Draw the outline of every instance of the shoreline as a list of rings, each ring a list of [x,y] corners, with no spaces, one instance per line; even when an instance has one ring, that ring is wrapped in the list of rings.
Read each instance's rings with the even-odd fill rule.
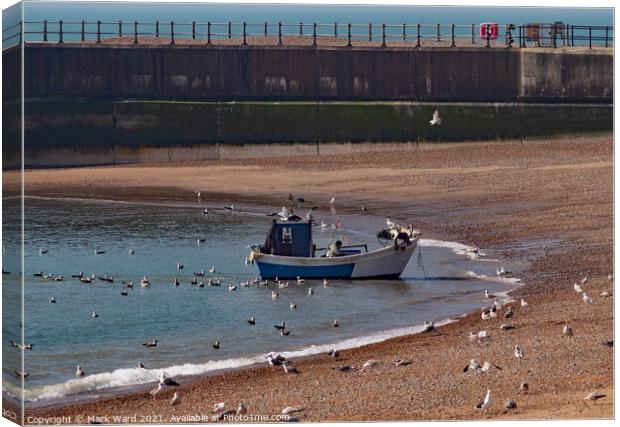
[[[155,196],[155,200],[189,200],[198,182],[225,193],[227,189],[239,199],[249,195],[266,203],[261,187],[282,197],[288,187],[292,193],[334,195],[352,210],[364,203],[371,212],[396,212],[394,218],[416,218],[415,225],[433,238],[462,242],[527,264],[521,277],[525,283],[511,291],[513,299],[526,298],[530,307],[513,304],[515,331],[500,331],[498,327],[505,319],[485,321],[475,312],[427,334],[407,335],[341,352],[340,362],[319,354],[295,361],[302,375],[292,376],[260,366],[210,377],[182,387],[183,403],[176,408],[164,405],[173,391],[154,401],[146,392],[57,408],[31,411],[41,417],[113,412],[125,414],[160,412],[165,419],[156,422],[169,422],[171,414],[190,410],[209,413],[214,403],[224,400],[231,409],[243,400],[251,414],[275,414],[285,406],[298,405],[307,408],[298,415],[302,421],[407,420],[453,419],[611,418],[613,414],[613,351],[601,343],[613,336],[613,299],[598,296],[604,290],[613,293],[613,285],[605,278],[612,269],[612,137],[599,137],[585,142],[549,141],[523,144],[474,144],[478,157],[472,159],[466,146],[394,155],[379,153],[334,156],[307,163],[305,181],[296,179],[300,160],[267,160],[259,167],[260,160],[226,161],[206,172],[202,167],[173,165],[83,169],[80,181],[71,170],[27,171],[27,192],[38,194],[114,194],[130,198]],[[462,373],[462,367],[471,358],[490,360],[505,368],[500,371],[472,376]],[[370,357],[383,362],[368,372],[339,373],[331,369],[342,362],[358,368]],[[572,281],[578,281],[586,274],[588,293],[595,301],[593,308],[584,304],[572,289]],[[472,409],[488,387],[493,387],[496,404],[485,414]],[[488,329],[493,337],[492,345],[482,346],[467,342],[468,331]],[[173,187],[148,180],[159,174],[164,181],[169,171],[181,175]],[[527,357],[516,365],[510,350],[517,340]],[[262,182],[276,175],[288,178],[286,184],[260,187]],[[584,396],[595,389],[608,396],[584,405]],[[405,367],[395,367],[392,360],[409,356],[415,363]],[[562,323],[569,322],[575,331],[575,337],[562,337]],[[504,401],[511,397],[519,403],[515,411],[502,410]],[[525,396],[517,389],[524,377],[533,391]],[[410,155],[412,167],[388,169]],[[569,348],[574,356],[573,361],[558,359]],[[245,180],[258,181],[253,188],[242,185]],[[232,181],[220,188],[215,185],[227,178]],[[143,172],[142,185],[136,176],[134,170]],[[476,188],[480,179],[485,179],[485,189]],[[383,396],[387,387],[392,391],[389,399]],[[92,180],[108,175],[104,183]],[[497,234],[496,229],[511,231]],[[236,176],[241,169],[246,176]]]

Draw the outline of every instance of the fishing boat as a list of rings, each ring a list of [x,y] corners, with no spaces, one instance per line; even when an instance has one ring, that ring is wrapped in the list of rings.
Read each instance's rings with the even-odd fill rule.
[[[417,245],[419,233],[411,227],[401,227],[394,224],[376,234],[383,243],[383,247],[369,251],[366,244],[345,246],[338,242],[326,248],[317,248],[312,239],[312,219],[294,222],[281,219],[274,219],[264,244],[250,246],[251,252],[248,258],[251,262],[256,263],[263,279],[391,279],[399,278],[414,252]]]

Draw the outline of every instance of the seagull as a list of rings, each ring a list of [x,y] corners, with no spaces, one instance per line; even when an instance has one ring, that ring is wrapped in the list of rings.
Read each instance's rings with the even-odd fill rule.
[[[296,412],[300,412],[303,411],[303,408],[300,408],[287,406],[287,407],[284,408],[281,413],[284,415],[288,415]]]
[[[279,354],[271,352],[266,356],[268,363],[272,366],[281,366],[286,360],[284,357]]]
[[[475,359],[471,359],[469,363],[464,367],[463,372],[466,372],[470,370],[476,371],[480,371],[481,370],[481,366],[480,365]]]
[[[103,250],[95,249],[95,255],[105,254],[105,251]]]
[[[256,321],[255,323],[255,319],[256,318],[252,317],[251,318],[247,320],[247,323],[251,325],[255,325]]]
[[[177,263],[177,270],[180,270],[184,268],[184,265],[182,263],[178,262]]]
[[[585,284],[588,280],[588,277],[586,276],[582,278],[580,282],[581,284]]]
[[[490,311],[483,311],[481,314],[482,321],[483,320],[490,320],[491,316],[490,315]]]
[[[160,377],[159,384],[163,386],[179,387],[181,385],[180,384],[171,378],[167,376],[168,375],[164,372],[163,371]]]
[[[495,299],[496,297],[496,295],[492,294],[489,293],[488,290],[485,290],[484,293],[484,297],[488,299]]]
[[[330,283],[327,279],[323,279],[323,284],[326,288]]]
[[[305,282],[305,280],[301,278],[299,277],[301,276],[297,276],[297,284],[301,284]]]
[[[194,275],[199,277],[203,277],[205,276],[205,272],[206,271],[202,270],[199,272],[194,272]]]
[[[511,399],[506,402],[504,406],[505,408],[511,410],[509,409],[514,409],[518,406],[517,405],[516,401]]]
[[[571,327],[567,324],[565,324],[563,328],[563,335],[568,336],[573,336],[573,331]]]
[[[370,359],[363,365],[362,370],[370,368],[381,363],[381,362],[375,359]]]
[[[95,311],[93,311],[91,315],[92,318],[95,319],[93,318],[98,318],[99,316],[97,312]]]
[[[610,296],[610,293],[607,291],[603,291],[600,295],[600,296],[605,298]]]
[[[517,343],[514,348],[514,354],[515,358],[523,358],[524,354],[522,349]]]
[[[129,255],[133,255],[135,254],[135,250],[133,249],[129,249],[128,253]]]
[[[425,321],[424,324],[424,329],[421,331],[424,333],[432,331],[435,329],[435,325],[434,321],[430,321],[430,322]]]
[[[362,212],[366,212],[367,210],[366,206],[364,205],[362,205],[362,209],[361,207]]]
[[[290,306],[289,304],[290,309],[294,310],[297,309],[297,304],[296,304],[292,302],[290,302]]]
[[[575,292],[579,293],[583,293],[583,288],[582,290],[581,286],[576,283],[574,283],[573,287],[575,291]]]
[[[413,362],[409,359],[408,358],[404,359],[397,359],[395,362],[396,366],[406,366],[412,363]]]
[[[331,369],[336,370],[342,372],[348,372],[354,369],[350,366],[346,365],[340,365]]]
[[[496,275],[499,276],[506,275],[507,273],[504,267],[503,266],[499,269],[496,269]]]
[[[515,326],[507,324],[503,324],[501,325],[500,326],[500,330],[508,330],[515,329]]]
[[[72,274],[71,277],[74,278],[82,278],[83,276],[83,272],[79,272],[78,274]],[[36,276],[36,273],[35,274]]]
[[[514,314],[511,307],[508,307],[507,311],[504,314],[504,318],[510,318],[514,316]]]
[[[529,386],[527,382],[522,382],[520,386],[520,390],[523,394],[527,394],[529,390]]]
[[[502,370],[502,368],[497,365],[487,361],[485,361],[481,369],[480,368],[480,372],[485,373],[487,373],[493,368],[500,370]]]
[[[272,299],[273,300],[274,300],[278,298],[279,297],[279,293],[277,291],[273,290],[272,291],[272,295],[271,293]]]
[[[491,389],[487,390],[486,394],[483,400],[479,402],[479,403],[476,407],[476,409],[486,410],[491,404],[492,403],[491,390],[489,390]]]
[[[173,406],[181,403],[181,396],[180,398],[179,392],[175,392],[170,402]]]
[[[308,295],[313,295],[314,293],[313,289],[314,288],[310,287],[308,289]]]
[[[331,349],[327,354],[333,358],[338,358],[339,356],[339,352],[335,349]]]
[[[608,281],[613,281],[613,275],[611,272],[607,277]]]
[[[439,111],[437,110],[435,110],[433,114],[432,120],[429,121],[429,122],[431,126],[436,125],[440,125],[442,124],[442,120],[439,115]]]
[[[230,284],[228,288],[229,292],[230,290],[231,292],[236,290],[237,288],[237,286],[232,284]]]
[[[43,248],[39,248],[39,254],[44,254],[48,253],[48,250]]]
[[[212,345],[212,346],[214,349],[218,349],[220,348],[220,344],[219,341],[216,340]]]
[[[237,416],[238,415],[242,415],[246,413],[247,413],[247,409],[245,405],[241,402],[238,407],[236,411]]]
[[[338,321],[335,319],[334,321],[333,319],[332,326],[333,327],[339,327]]]
[[[289,335],[291,331],[290,330],[288,331],[283,330],[285,329],[281,329],[280,332],[280,336],[287,336]]]
[[[387,217],[386,222],[387,227],[391,228],[398,227],[396,226],[398,225],[393,222],[388,218]]]
[[[214,273],[215,271],[215,266],[212,266],[209,270],[208,269],[209,273]]]
[[[596,391],[589,393],[585,398],[584,400],[587,400],[594,401],[601,398],[605,397],[606,395],[599,393]]]
[[[199,244],[204,243],[206,242],[206,239],[204,238],[198,238],[196,241],[197,245],[201,245]]]
[[[160,392],[163,388],[163,386],[160,382],[157,387],[149,392],[150,395],[154,396]]]
[[[121,290],[121,295],[124,296],[128,296],[128,291],[126,290]]]
[[[232,204],[230,206],[226,206],[223,208],[227,211],[230,211],[234,210],[234,205]]]
[[[280,325],[273,325],[275,329],[282,330],[286,329],[286,325],[284,321],[282,321]]]
[[[593,300],[584,292],[582,295],[582,300],[587,304],[593,304]]]
[[[79,377],[83,377],[85,375],[85,371],[82,369],[80,365],[77,365],[76,376]]]
[[[332,197],[330,201],[328,202],[331,204],[335,203],[335,197]]]
[[[520,302],[521,306],[521,307],[525,307],[529,306],[529,303],[522,298]]]
[[[223,402],[221,402],[214,405],[212,411],[214,413],[220,412],[225,410],[225,403]]]
[[[288,361],[285,361],[282,365],[284,371],[288,374],[299,374],[300,372],[293,366],[292,362]]]
[[[18,377],[23,377],[25,380],[31,374],[27,372],[23,372],[21,371],[15,370],[15,375]]]
[[[151,340],[153,341],[149,341],[141,344],[144,346],[147,347],[156,347],[158,343],[158,340],[156,339]]]
[[[55,297],[52,297],[49,302],[52,304],[56,303],[56,301]]]
[[[138,364],[138,368],[145,369],[146,369],[144,364],[140,361]]]

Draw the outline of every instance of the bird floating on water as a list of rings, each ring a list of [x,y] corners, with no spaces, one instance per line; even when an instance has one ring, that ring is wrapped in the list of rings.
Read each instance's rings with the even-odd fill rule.
[[[332,327],[339,327],[339,324],[337,320],[335,318],[332,323]]]
[[[496,297],[496,295],[492,294],[490,294],[488,290],[485,290],[484,293],[484,297],[487,299],[495,299]]]
[[[215,266],[213,266],[208,270],[210,274],[215,273]]]
[[[323,279],[323,284],[326,288],[330,283],[327,279]]]
[[[129,255],[133,255],[135,254],[135,250],[133,249],[129,249],[128,253]]]
[[[144,362],[139,361],[138,366],[138,368],[145,369],[146,369],[144,364],[142,363]]]
[[[39,254],[44,254],[48,253],[48,250],[43,248],[39,248]]]
[[[256,322],[254,317],[251,317],[251,318],[247,320],[247,323],[251,325],[255,325]]]
[[[93,311],[91,315],[92,318],[95,319],[93,318],[98,318],[99,316],[97,312],[95,311]]]
[[[212,345],[213,348],[216,349],[220,349],[220,345],[219,341],[216,340]]]
[[[313,295],[314,292],[312,287],[309,287],[308,290],[308,295]]]
[[[297,304],[292,302],[290,302],[289,307],[289,308],[293,310],[297,309]]]
[[[50,303],[54,304],[55,302],[56,304],[56,300],[55,297],[53,297],[50,299]]]
[[[231,292],[236,290],[237,288],[237,286],[232,284],[230,284],[228,288],[229,291]]]
[[[432,118],[429,122],[430,125],[432,126],[436,125],[440,125],[442,124],[442,120],[439,115],[439,111],[437,110],[435,110]]]
[[[285,321],[282,321],[280,325],[273,325],[275,329],[282,330],[286,329],[286,325]]]
[[[157,339],[154,339],[141,344],[144,346],[147,347],[156,347],[158,343],[158,341]]]
[[[77,365],[76,376],[79,377],[83,377],[85,375],[85,371],[82,369],[80,365]]]

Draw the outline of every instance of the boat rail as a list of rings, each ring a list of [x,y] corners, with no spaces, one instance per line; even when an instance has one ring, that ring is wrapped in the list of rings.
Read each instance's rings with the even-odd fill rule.
[[[357,245],[351,245],[341,246],[340,249],[355,248],[364,248],[364,252],[368,252],[367,244],[359,244]],[[327,247],[323,247],[325,248],[315,248],[315,251],[319,251],[326,250],[329,248]]]

